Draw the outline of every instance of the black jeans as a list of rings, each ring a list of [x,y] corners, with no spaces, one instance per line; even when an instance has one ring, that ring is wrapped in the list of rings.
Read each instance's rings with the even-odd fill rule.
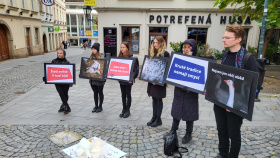
[[[68,102],[69,96],[68,97],[69,85],[67,84],[55,84],[56,89],[60,96],[61,100],[63,103],[63,104],[68,106]]]
[[[160,118],[162,113],[163,107],[163,103],[162,98],[156,98],[152,97],[153,101],[153,117],[159,117]]]
[[[217,127],[219,140],[219,151],[221,156],[225,157],[228,155],[232,158],[238,158],[241,146],[241,133],[240,129],[243,122],[243,118],[231,112],[226,111],[226,109],[214,104],[214,109]],[[231,147],[229,150],[229,139],[231,139]]]
[[[192,133],[193,131],[193,125],[194,121],[186,121],[186,132],[188,133]],[[174,131],[178,130],[179,125],[180,121],[181,120],[178,120],[174,118],[173,117],[172,130]]]
[[[131,91],[132,85],[122,85],[120,84],[121,91],[122,95],[122,99],[123,107],[127,109],[128,110],[130,109],[132,100],[131,95]]]
[[[96,107],[98,107],[98,94],[99,96],[99,100],[100,100],[99,104],[99,108],[100,106],[101,108],[103,103],[104,97],[103,91],[104,85],[100,86],[90,84],[92,89],[94,93],[95,108]]]

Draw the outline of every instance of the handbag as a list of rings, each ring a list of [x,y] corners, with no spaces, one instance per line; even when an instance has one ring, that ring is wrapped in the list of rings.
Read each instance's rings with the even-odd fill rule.
[[[173,156],[175,153],[179,153],[180,157],[178,158],[182,158],[182,154],[180,153],[184,153],[188,152],[188,149],[184,147],[179,147],[179,144],[177,134],[175,131],[174,133],[170,133],[170,134],[164,137],[164,154],[168,156]],[[180,152],[179,149],[180,148],[181,148],[185,150],[184,152]],[[177,157],[176,155],[175,157]]]

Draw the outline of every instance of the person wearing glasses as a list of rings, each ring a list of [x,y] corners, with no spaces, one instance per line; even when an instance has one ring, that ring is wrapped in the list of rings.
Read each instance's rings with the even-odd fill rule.
[[[235,114],[230,111],[219,106],[214,103],[214,110],[217,128],[218,132],[219,144],[218,146],[219,152],[216,158],[238,158],[240,150],[241,144],[241,132],[240,130],[243,123],[243,118]],[[245,32],[243,28],[239,25],[230,25],[232,26],[227,26],[224,35],[225,36],[221,38],[225,48],[229,48],[229,50],[223,55],[221,64],[247,70],[258,72],[257,68],[257,64],[252,54],[248,59],[246,68],[244,68],[244,64],[242,60],[244,56],[248,51],[241,46],[241,42],[244,36],[245,36]]]

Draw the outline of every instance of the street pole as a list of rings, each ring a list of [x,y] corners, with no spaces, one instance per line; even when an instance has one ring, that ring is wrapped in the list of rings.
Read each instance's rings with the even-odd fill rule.
[[[268,6],[268,0],[265,0],[264,7],[263,17],[262,20],[262,24],[260,36],[259,46],[258,53],[258,58],[262,58],[262,54],[264,41],[265,32],[266,24],[267,12],[268,8],[267,10]]]

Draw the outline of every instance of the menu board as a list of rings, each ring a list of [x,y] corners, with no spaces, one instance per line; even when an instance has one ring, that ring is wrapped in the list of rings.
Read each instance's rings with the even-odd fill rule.
[[[111,53],[112,58],[117,56],[117,28],[103,28],[104,38],[104,53]]]

